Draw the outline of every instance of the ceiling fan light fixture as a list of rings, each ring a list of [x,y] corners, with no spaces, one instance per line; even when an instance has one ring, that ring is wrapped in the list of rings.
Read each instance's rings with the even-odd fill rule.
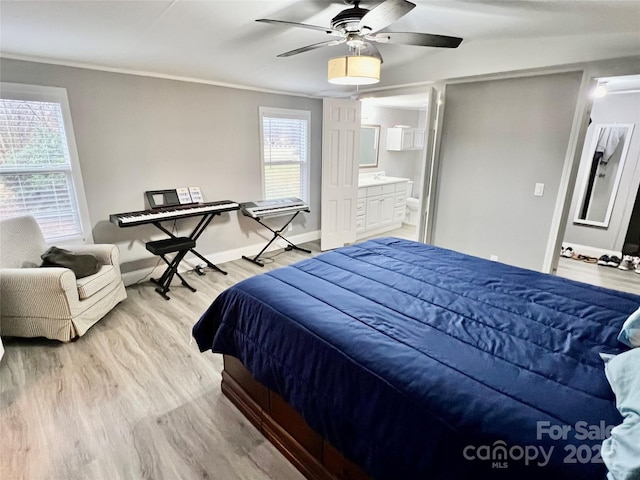
[[[368,56],[343,56],[330,59],[328,63],[328,79],[329,83],[341,85],[368,85],[378,83],[380,79],[380,68],[381,62],[379,58]]]

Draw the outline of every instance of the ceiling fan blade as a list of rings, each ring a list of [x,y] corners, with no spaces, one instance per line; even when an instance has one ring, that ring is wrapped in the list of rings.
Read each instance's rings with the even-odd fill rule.
[[[433,47],[452,48],[458,48],[463,39],[458,37],[421,33],[399,32],[381,32],[374,35],[367,35],[365,38],[381,43],[388,43],[410,45]]]
[[[318,43],[309,45],[296,49],[277,55],[277,57],[287,57],[319,48],[327,46],[333,46],[338,45],[345,42],[347,38],[340,40],[332,40]]]
[[[372,9],[361,19],[358,27],[360,32],[367,34],[374,33],[384,28],[404,16],[416,6],[415,4],[405,0],[387,0]]]
[[[256,22],[266,23],[271,24],[285,26],[290,26],[308,29],[322,31],[328,34],[338,36],[343,36],[343,33],[330,27],[326,27],[300,23],[287,21],[278,20],[270,19],[257,19]]]

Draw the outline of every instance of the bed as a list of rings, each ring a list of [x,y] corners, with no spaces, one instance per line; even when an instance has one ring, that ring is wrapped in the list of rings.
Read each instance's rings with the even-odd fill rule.
[[[630,349],[616,340],[625,319],[640,306],[640,297],[461,254],[450,250],[394,238],[381,238],[342,248],[246,280],[221,293],[192,329],[200,350],[224,354],[223,391],[259,426],[282,433],[275,445],[294,439],[295,447],[282,449],[308,477],[378,478],[383,479],[469,479],[473,478],[562,479],[604,479],[607,472],[600,456],[600,445],[612,426],[622,422],[599,353],[618,354]],[[298,430],[307,428],[320,439],[320,447],[307,445]],[[302,419],[303,425],[278,413],[287,407]],[[338,468],[330,468],[337,454],[342,460]],[[305,466],[304,458],[310,457],[319,465]],[[275,417],[283,418],[279,425],[271,425]]]

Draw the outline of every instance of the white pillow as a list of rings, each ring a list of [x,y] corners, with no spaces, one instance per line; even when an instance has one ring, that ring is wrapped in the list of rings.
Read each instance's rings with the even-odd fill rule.
[[[618,355],[608,361],[605,365],[605,372],[616,398],[616,406],[624,418],[623,423],[613,428],[611,432],[611,436],[603,441],[601,452],[603,460],[609,470],[607,480],[640,480],[640,349],[633,349]]]
[[[604,353],[600,352],[599,355],[605,364],[609,362],[609,361],[617,356],[616,354],[612,354]]]
[[[640,347],[640,308],[630,315],[624,323],[621,331],[618,337],[619,341],[631,347]]]

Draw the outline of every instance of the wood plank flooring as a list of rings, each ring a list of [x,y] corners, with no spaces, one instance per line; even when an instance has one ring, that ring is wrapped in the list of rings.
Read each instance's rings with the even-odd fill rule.
[[[175,282],[168,301],[163,300],[148,282],[127,288],[129,297],[77,341],[67,344],[37,339],[4,339],[6,352],[0,363],[0,480],[196,479],[201,478],[232,480],[302,479],[295,468],[251,426],[220,392],[221,357],[208,352],[200,353],[191,339],[191,327],[221,291],[247,277],[309,257],[306,253],[291,251],[274,256],[273,262],[262,269],[242,259],[222,265],[229,275],[209,272],[203,277],[191,273],[187,278],[199,292],[193,293]],[[640,275],[561,258],[559,271],[583,281],[591,277],[606,286],[625,288],[633,285],[640,294]],[[304,244],[316,254],[319,249],[318,241]],[[402,237],[411,231],[388,232]],[[623,278],[622,283],[614,283],[614,277]]]
[[[557,275],[563,277],[595,285],[636,294],[640,295],[640,274],[637,274],[633,271],[624,271],[617,268],[594,264],[563,257],[561,257],[558,266]]]
[[[292,251],[279,254],[263,269],[241,259],[222,265],[229,275],[209,272],[203,277],[193,274],[185,278],[199,291],[194,294],[174,280],[170,302],[160,298],[149,282],[127,288],[128,298],[75,342],[66,344],[38,339],[3,339],[6,351],[0,365],[0,480],[37,479],[93,480],[108,479],[264,479],[293,480],[303,477],[236,409],[220,392],[221,356],[210,353],[200,353],[195,343],[191,343],[191,328],[216,295],[231,285],[247,277],[309,257],[306,253]],[[319,243],[312,242],[304,246],[318,253]]]

